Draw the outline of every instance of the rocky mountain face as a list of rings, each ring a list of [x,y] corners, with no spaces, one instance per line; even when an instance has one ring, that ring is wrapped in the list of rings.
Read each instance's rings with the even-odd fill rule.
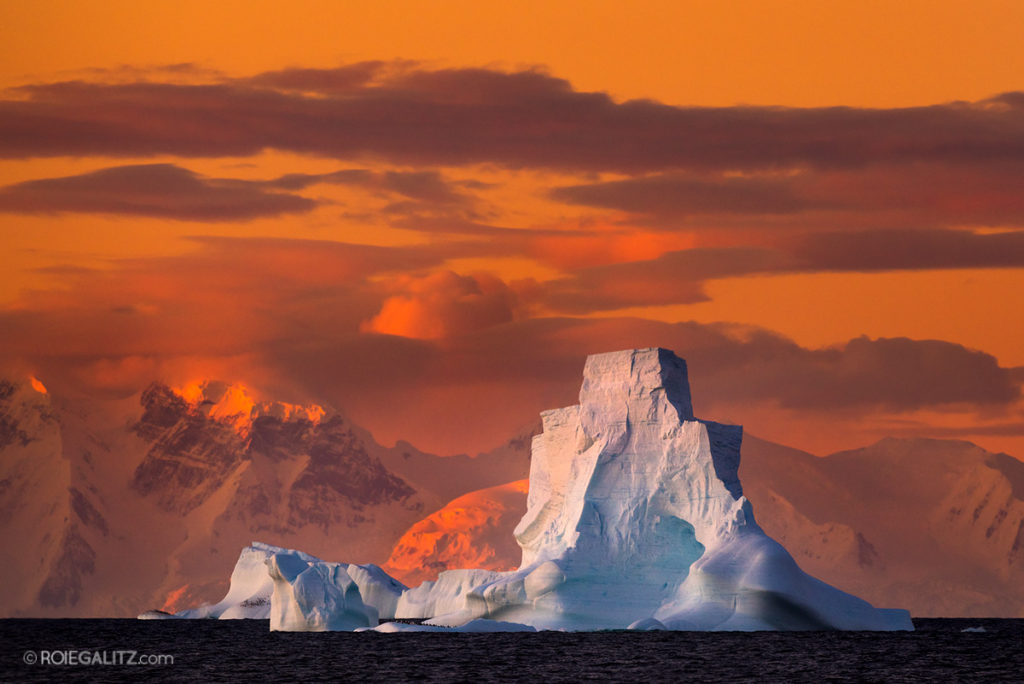
[[[324,417],[302,413],[285,418],[264,410],[250,409],[250,416],[214,417],[208,411],[218,403],[206,397],[196,405],[188,402],[165,386],[153,385],[142,394],[143,415],[133,429],[152,444],[133,476],[132,487],[144,496],[153,497],[166,512],[186,515],[209,499],[236,473],[240,484],[225,515],[249,522],[250,532],[281,531],[313,524],[328,533],[333,525],[356,526],[370,521],[366,509],[387,504],[405,504],[410,511],[421,512],[425,502],[416,499],[416,490],[384,467],[379,458],[369,453],[367,441],[339,414]],[[283,466],[287,474],[277,472]]]
[[[211,381],[177,389],[155,383],[134,399],[120,402],[88,402],[54,398],[25,380],[0,383],[0,507],[5,544],[13,557],[0,576],[6,588],[0,603],[0,616],[131,616],[156,605],[171,609],[219,598],[239,548],[256,539],[286,546],[300,546],[327,557],[342,556],[383,563],[405,529],[461,493],[523,477],[528,470],[529,449],[511,444],[481,456],[437,457],[403,443],[386,449],[341,414],[319,407],[255,401],[244,387]]]

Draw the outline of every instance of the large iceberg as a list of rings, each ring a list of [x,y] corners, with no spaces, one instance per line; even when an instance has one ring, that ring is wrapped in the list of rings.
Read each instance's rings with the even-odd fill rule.
[[[594,355],[587,358],[579,405],[543,413],[543,433],[534,438],[527,511],[514,532],[522,551],[522,563],[516,571],[453,570],[441,573],[437,580],[399,593],[394,617],[426,619],[427,624],[452,628],[521,625],[542,629],[592,630],[599,629],[756,630],[793,629],[913,630],[908,611],[878,609],[802,572],[788,552],[759,528],[738,477],[742,428],[698,419],[693,414],[685,362],[668,350],[653,348]],[[359,610],[379,609],[380,595],[366,593],[358,582],[337,581],[333,563],[285,560],[275,555],[267,560],[274,583],[270,627],[281,630],[352,629]]]

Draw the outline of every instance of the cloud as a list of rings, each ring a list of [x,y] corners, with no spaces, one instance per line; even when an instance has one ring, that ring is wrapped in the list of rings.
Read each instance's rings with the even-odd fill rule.
[[[692,174],[658,174],[621,180],[560,187],[551,192],[552,197],[568,203],[613,209],[642,214],[678,217],[700,214],[788,214],[805,210],[827,207],[827,203],[800,196],[792,178],[780,177],[738,177],[700,176]]]
[[[1024,231],[1013,231],[985,234],[954,230],[920,230],[899,229],[804,235],[789,241],[789,248],[794,257],[808,270],[831,271],[869,271],[961,268],[1024,267]]]
[[[441,339],[512,321],[515,304],[515,295],[501,280],[487,274],[464,276],[448,271],[441,271],[422,277],[403,276],[389,288],[398,291],[384,300],[381,310],[360,327],[363,331],[421,339]]]
[[[558,187],[549,193],[555,199],[572,204],[627,212],[645,224],[662,228],[719,229],[723,226],[765,230],[821,228],[864,229],[870,227],[916,228],[967,225],[1024,225],[1024,197],[1019,190],[1024,182],[1024,165],[1019,160],[1011,163],[995,159],[982,163],[956,164],[910,162],[902,164],[880,163],[841,169],[799,169],[781,173],[764,173],[742,176],[708,171],[701,174],[673,172]]]
[[[1019,437],[1024,436],[1024,421],[1019,422],[1003,423],[962,427],[924,426],[920,425],[899,430],[892,430],[893,433],[917,436],[924,434],[935,437],[950,439],[978,438],[980,436]]]
[[[563,278],[538,284],[539,298],[545,306],[555,311],[576,314],[632,307],[701,302],[707,299],[703,289],[704,282],[710,279],[763,273],[782,272],[795,266],[793,259],[781,251],[754,247],[734,247],[730,248],[697,248],[667,252],[653,259],[607,264],[579,269]]]
[[[775,246],[701,247],[663,252],[655,258],[604,264],[576,269],[563,277],[537,284],[533,294],[548,310],[571,314],[580,314],[634,307],[705,302],[704,284],[709,280],[753,275],[834,272],[870,272],[888,270],[1024,267],[1024,231],[1010,231],[987,234],[956,230],[924,230],[894,229],[847,232],[825,232],[798,234],[777,239]]]
[[[372,276],[436,267],[449,255],[448,249],[385,247],[307,240],[212,238],[192,238],[198,249],[179,256],[115,261],[110,269],[93,271],[78,269],[50,272],[62,287],[25,293],[17,303],[0,312],[0,328],[6,331],[0,343],[0,361],[30,360],[50,373],[56,384],[89,392],[88,376],[96,380],[95,387],[114,386],[133,387],[142,361],[124,365],[124,358],[144,359],[155,369],[178,358],[211,359],[266,353],[279,346],[294,348],[313,338],[330,339],[357,334],[359,324],[379,311],[384,297],[368,284]]]
[[[174,164],[150,164],[113,167],[73,176],[26,181],[0,188],[0,211],[31,213],[77,212],[135,215],[193,221],[213,221],[242,220],[310,211],[317,206],[315,201],[297,195],[268,191],[254,183],[227,179],[206,178]]]
[[[366,169],[347,169],[321,174],[288,174],[269,180],[248,180],[205,177],[177,165],[164,163],[110,167],[73,176],[33,180],[0,187],[0,212],[41,213],[75,212],[132,215],[195,221],[243,220],[311,211],[319,205],[318,201],[292,193],[317,184],[336,184],[360,187],[384,196],[397,196],[416,201],[419,207],[452,209],[473,204],[473,197],[460,192],[437,171],[373,171]]]
[[[992,356],[941,341],[860,338],[830,349],[808,349],[766,330],[618,318],[593,320],[555,316],[700,301],[711,279],[785,273],[1024,266],[1024,230],[1005,230],[1024,223],[1024,94],[1010,93],[983,101],[898,109],[727,107],[679,107],[577,91],[567,82],[536,70],[432,69],[408,62],[368,62],[331,69],[287,69],[240,78],[147,70],[145,79],[96,73],[91,81],[38,84],[5,92],[0,105],[0,157],[242,157],[274,150],[339,160],[339,170],[252,180],[206,177],[174,164],[116,166],[65,178],[38,179],[0,188],[0,210],[12,212],[102,212],[196,221],[237,220],[313,210],[319,203],[304,192],[324,184],[345,185],[383,200],[377,213],[392,225],[431,233],[425,245],[382,247],[313,241],[197,238],[189,255],[115,262],[106,270],[49,269],[59,288],[28,293],[0,313],[0,359],[23,362],[49,386],[126,394],[156,376],[218,372],[293,398],[343,405],[380,435],[460,448],[498,441],[547,408],[573,403],[585,354],[637,346],[665,345],[689,359],[697,404],[741,417],[750,404],[806,413],[821,421],[932,409],[972,411],[1014,405],[1020,397],[1020,371],[1000,367]],[[458,274],[446,270],[452,258],[529,257],[561,271],[553,280],[506,282],[488,273]],[[487,193],[444,167],[482,164],[488,178],[509,179],[500,169],[540,171],[516,175],[509,192]],[[525,186],[540,194],[511,209],[483,204]],[[548,193],[550,170],[574,174]],[[551,199],[589,209],[551,205]]]
[[[744,388],[748,396],[777,400],[782,407],[804,410],[820,410],[871,407],[901,411],[959,403],[982,405],[1009,405],[1020,398],[1020,390],[1007,369],[1000,367],[994,356],[949,342],[900,338],[857,338],[837,348],[818,350],[803,350],[787,340],[774,340],[760,334],[749,341],[743,355],[745,363],[737,359],[724,368],[720,380]],[[759,348],[759,353],[748,353]]]
[[[394,194],[422,202],[433,204],[456,204],[469,202],[471,198],[460,192],[437,171],[433,170],[405,171],[373,171],[366,169],[346,169],[335,172],[318,174],[291,173],[261,184],[266,187],[294,190],[304,189],[319,183],[357,186],[383,193]]]
[[[704,302],[704,283],[711,279],[761,274],[996,267],[1024,267],[1024,231],[1005,231],[988,234],[962,230],[896,228],[779,234],[761,246],[671,248],[690,240],[667,233],[613,227],[581,226],[573,229],[512,230],[459,218],[472,199],[463,195],[437,171],[375,171],[367,169],[346,169],[324,174],[290,174],[263,181],[207,178],[172,164],[155,164],[114,167],[75,176],[31,181],[0,188],[0,211],[67,211],[117,213],[198,221],[244,219],[290,211],[309,211],[317,202],[283,190],[301,190],[318,183],[340,183],[417,200],[394,218],[393,225],[453,234],[490,234],[490,242],[458,242],[406,248],[398,265],[436,263],[442,253],[444,257],[525,255],[568,270],[563,277],[519,288],[548,311],[575,314],[642,306]],[[414,288],[408,292],[394,294],[377,324],[396,331],[398,313],[424,316],[413,337],[448,336],[443,331],[469,329],[451,317],[437,319],[434,333],[426,333],[427,309],[440,306],[441,290],[429,295]],[[349,252],[373,252],[375,248],[348,245]],[[376,252],[366,263],[371,264],[384,252]],[[383,212],[404,210],[389,204]],[[278,258],[288,261],[286,247]],[[411,256],[424,249],[422,260]]]
[[[264,87],[286,91],[341,94],[357,91],[361,88],[372,84],[377,74],[388,67],[388,63],[380,61],[364,61],[332,69],[290,68],[262,73],[250,78],[241,80],[257,87]]]
[[[705,171],[742,169],[849,168],[870,164],[919,162],[953,165],[1020,161],[1024,155],[1024,126],[1019,94],[1010,93],[986,101],[894,109],[744,107],[710,108],[672,106],[642,99],[618,103],[605,94],[575,91],[568,82],[537,71],[502,72],[484,69],[429,69],[405,62],[356,64],[326,70],[294,69],[197,85],[163,82],[109,83],[77,81],[31,85],[12,90],[0,105],[0,157],[15,158],[60,155],[143,156],[165,154],[208,157],[253,155],[268,148],[340,159],[375,158],[395,163],[431,166],[488,163],[506,166],[600,171],[647,172],[688,169]]]
[[[856,338],[839,347],[807,349],[780,335],[757,327],[689,322],[670,324],[640,319],[613,318],[605,319],[537,319],[469,336],[456,354],[480,355],[475,363],[462,357],[458,367],[469,376],[512,381],[514,377],[556,377],[551,364],[561,364],[577,373],[587,354],[613,349],[650,346],[670,347],[690,361],[700,398],[717,403],[728,401],[768,401],[789,408],[813,411],[871,407],[901,411],[959,403],[1000,405],[1014,403],[1022,395],[1012,369],[1001,367],[993,356],[946,341],[899,338]]]

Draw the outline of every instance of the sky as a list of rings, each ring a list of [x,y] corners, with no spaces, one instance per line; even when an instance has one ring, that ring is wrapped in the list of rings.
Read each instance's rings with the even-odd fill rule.
[[[100,399],[128,397],[157,379],[179,386],[209,377],[243,384],[265,398],[337,406],[387,444],[401,438],[438,453],[474,452],[498,445],[546,409],[573,403],[587,353],[661,345],[688,359],[696,412],[703,417],[743,424],[754,434],[821,454],[867,444],[887,435],[963,438],[991,449],[1024,455],[1024,56],[1024,4],[1016,2],[516,2],[56,2],[0,3],[0,363],[9,373],[30,373],[54,392]]]

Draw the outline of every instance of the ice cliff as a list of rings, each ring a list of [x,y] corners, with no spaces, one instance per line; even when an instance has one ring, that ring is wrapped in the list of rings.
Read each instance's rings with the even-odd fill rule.
[[[527,511],[514,532],[522,551],[522,563],[516,571],[451,570],[437,579],[401,593],[393,610],[397,618],[428,618],[428,624],[451,627],[511,623],[542,629],[592,630],[610,628],[708,630],[834,629],[865,630],[913,629],[907,611],[877,609],[802,572],[788,552],[758,527],[738,477],[742,428],[694,418],[685,363],[669,350],[650,348],[594,355],[587,359],[579,405],[543,413],[543,433],[534,438]],[[267,562],[273,582],[272,630],[349,629],[358,621],[345,617],[367,605],[385,614],[380,593],[366,593],[358,582],[338,581],[335,564],[300,561],[273,554]]]

